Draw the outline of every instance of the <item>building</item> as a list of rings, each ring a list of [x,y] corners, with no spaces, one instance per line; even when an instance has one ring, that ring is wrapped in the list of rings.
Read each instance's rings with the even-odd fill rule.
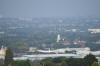
[[[57,36],[57,41],[55,42],[59,42],[61,40],[60,35],[59,33]]]
[[[5,57],[6,51],[6,47],[4,47],[2,46],[0,50],[0,59],[4,59]]]
[[[88,29],[89,32],[94,33],[100,33],[100,29]]]

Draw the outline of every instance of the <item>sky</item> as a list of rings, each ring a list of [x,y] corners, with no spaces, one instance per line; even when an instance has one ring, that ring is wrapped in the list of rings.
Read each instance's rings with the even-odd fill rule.
[[[0,16],[13,17],[72,17],[87,16],[100,16],[100,0],[0,0]]]

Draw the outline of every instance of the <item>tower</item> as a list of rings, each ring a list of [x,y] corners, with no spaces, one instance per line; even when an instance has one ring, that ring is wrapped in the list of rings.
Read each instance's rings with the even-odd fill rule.
[[[57,41],[55,42],[59,42],[61,40],[60,35],[59,33],[57,36]]]

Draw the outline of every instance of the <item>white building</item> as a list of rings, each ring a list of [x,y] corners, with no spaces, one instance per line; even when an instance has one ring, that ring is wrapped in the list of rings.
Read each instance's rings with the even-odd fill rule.
[[[2,46],[0,50],[0,59],[4,59],[5,57],[6,51],[6,47],[4,47]]]
[[[55,42],[59,42],[61,40],[60,35],[59,33],[57,36],[57,41]]]
[[[100,29],[88,29],[89,32],[94,33],[100,33]]]

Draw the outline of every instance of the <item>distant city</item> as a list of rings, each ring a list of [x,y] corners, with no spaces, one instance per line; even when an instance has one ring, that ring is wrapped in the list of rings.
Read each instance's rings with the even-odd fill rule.
[[[4,45],[5,46],[13,48],[14,51],[17,52],[24,52],[21,50],[28,50],[28,48],[32,46],[40,49],[47,48],[56,48],[73,47],[89,47],[93,50],[100,50],[98,47],[100,44],[100,26],[99,21],[100,23],[100,18],[89,17],[83,18],[84,17],[76,18],[16,18],[4,17],[0,17],[0,46]],[[16,50],[17,48],[18,50],[18,51]]]
[[[0,55],[0,59],[5,59],[5,56],[7,48],[11,48],[13,51],[14,55],[13,59],[16,60],[26,60],[28,59],[32,61],[35,60],[41,60],[49,57],[53,58],[58,57],[64,57],[71,58],[69,57],[76,58],[83,58],[87,55],[91,53],[92,54],[97,58],[99,63],[100,63],[100,27],[100,18],[89,17],[83,18],[84,17],[76,18],[16,18],[4,17],[0,17],[0,48],[1,46]]]

